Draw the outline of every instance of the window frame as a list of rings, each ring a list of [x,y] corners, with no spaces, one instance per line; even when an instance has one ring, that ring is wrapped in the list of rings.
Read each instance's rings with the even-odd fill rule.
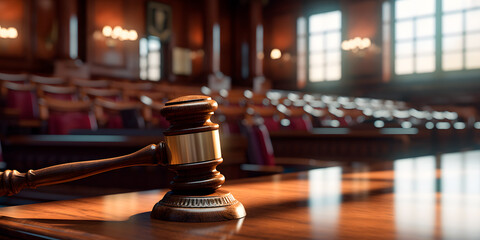
[[[325,80],[313,82],[310,79],[310,34],[309,30],[310,26],[310,22],[309,20],[312,15],[321,14],[327,13],[335,11],[339,11],[341,20],[340,25],[340,41],[344,40],[345,32],[345,16],[339,4],[333,4],[329,5],[306,6],[307,10],[302,14],[297,17],[297,19],[301,17],[305,18],[305,42],[306,46],[305,51],[305,73],[306,80],[304,88],[309,88],[313,89],[317,88],[321,85],[322,88],[327,88],[337,86],[341,84],[345,80],[344,51],[340,50],[340,71],[341,77],[337,80]],[[295,39],[298,41],[298,33]],[[298,47],[298,42],[295,43]],[[299,49],[296,46],[296,51]],[[297,70],[298,72],[298,65]]]
[[[388,62],[390,69],[390,77],[391,81],[401,83],[410,83],[414,82],[418,83],[425,82],[433,82],[437,83],[446,82],[454,80],[469,80],[478,79],[478,75],[480,74],[480,68],[472,69],[465,69],[465,56],[466,46],[464,45],[461,51],[464,55],[462,56],[464,61],[461,70],[453,70],[447,71],[443,70],[443,31],[442,33],[444,12],[443,11],[443,0],[435,0],[435,12],[434,16],[435,22],[435,35],[434,39],[435,45],[435,68],[434,72],[405,74],[397,74],[395,65],[396,57],[396,25],[397,21],[396,16],[396,2],[399,0],[389,0],[390,7],[390,30],[389,34],[390,38],[390,61]],[[465,38],[467,34],[465,28],[460,35]],[[464,13],[470,9],[463,9],[455,11]],[[383,20],[383,16],[384,12],[382,10],[382,22]],[[465,21],[463,21],[463,27],[465,27]],[[480,8],[479,6],[474,9]]]

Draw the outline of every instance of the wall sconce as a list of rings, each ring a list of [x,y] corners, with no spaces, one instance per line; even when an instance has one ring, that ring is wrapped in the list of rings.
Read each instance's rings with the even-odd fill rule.
[[[369,38],[365,38],[355,37],[355,38],[348,40],[344,40],[341,45],[342,49],[346,51],[359,52],[357,51],[363,50],[369,48],[372,44],[370,39]]]
[[[137,40],[138,36],[137,32],[135,30],[131,30],[123,29],[119,26],[117,26],[113,28],[110,26],[104,26],[102,30],[102,33],[104,37],[109,37],[113,39],[117,39],[121,41],[123,41],[128,40],[133,41]]]
[[[13,27],[5,28],[4,28],[0,26],[0,38],[9,39],[14,39],[18,37],[18,33],[17,29]]]
[[[286,52],[281,53],[283,52],[281,50],[274,48],[276,49],[272,49],[270,53],[270,58],[273,60],[281,60],[282,62],[286,62],[290,61],[292,57],[290,53]]]
[[[282,52],[278,49],[274,48],[276,49],[272,49],[270,54],[270,58],[274,60],[279,59],[282,57]]]

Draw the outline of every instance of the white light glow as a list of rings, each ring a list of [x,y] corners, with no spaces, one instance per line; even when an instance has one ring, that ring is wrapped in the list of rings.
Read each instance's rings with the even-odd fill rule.
[[[402,128],[411,128],[412,127],[412,123],[410,122],[402,122],[401,124]]]
[[[439,129],[446,130],[444,129],[449,129],[450,127],[450,123],[446,122],[440,122],[436,123],[436,128]]]
[[[281,51],[278,49],[272,49],[271,53],[270,54],[271,59],[280,59],[282,55]]]
[[[374,126],[378,128],[383,128],[385,124],[384,123],[384,122],[380,120],[376,120],[374,123]]]
[[[454,128],[459,130],[464,129],[466,128],[466,124],[463,122],[455,122],[453,125]]]

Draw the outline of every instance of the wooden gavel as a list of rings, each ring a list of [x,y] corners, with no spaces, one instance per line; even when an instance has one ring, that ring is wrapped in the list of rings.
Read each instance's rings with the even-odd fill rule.
[[[60,183],[71,181],[119,168],[144,165],[165,165],[177,174],[170,184],[170,190],[153,208],[151,214],[152,218],[171,221],[192,222],[205,222],[220,221],[243,218],[246,214],[244,206],[227,191],[219,189],[226,179],[215,167],[223,162],[218,131],[219,125],[211,122],[210,118],[218,107],[217,103],[208,96],[194,95],[178,98],[167,102],[161,112],[172,125],[164,133],[165,141],[158,144],[152,144],[132,154],[113,158],[62,164],[35,170],[30,170],[25,173],[21,173],[15,170],[8,170],[0,173],[0,196],[16,194],[23,189]]]

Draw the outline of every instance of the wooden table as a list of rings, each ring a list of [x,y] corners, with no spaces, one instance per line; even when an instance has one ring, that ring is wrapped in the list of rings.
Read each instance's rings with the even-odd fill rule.
[[[157,190],[64,201],[0,208],[0,236],[28,237],[27,231],[39,236],[48,236],[52,238],[87,239],[440,239],[480,239],[480,151],[469,151],[442,155],[403,159],[384,165],[391,169],[376,170],[366,165],[358,165],[349,169],[337,167],[325,168],[304,172],[230,181],[223,187],[233,193],[246,207],[248,217],[235,221],[208,223],[188,223],[168,222],[150,219],[149,212],[153,206],[164,194],[166,190]]]

